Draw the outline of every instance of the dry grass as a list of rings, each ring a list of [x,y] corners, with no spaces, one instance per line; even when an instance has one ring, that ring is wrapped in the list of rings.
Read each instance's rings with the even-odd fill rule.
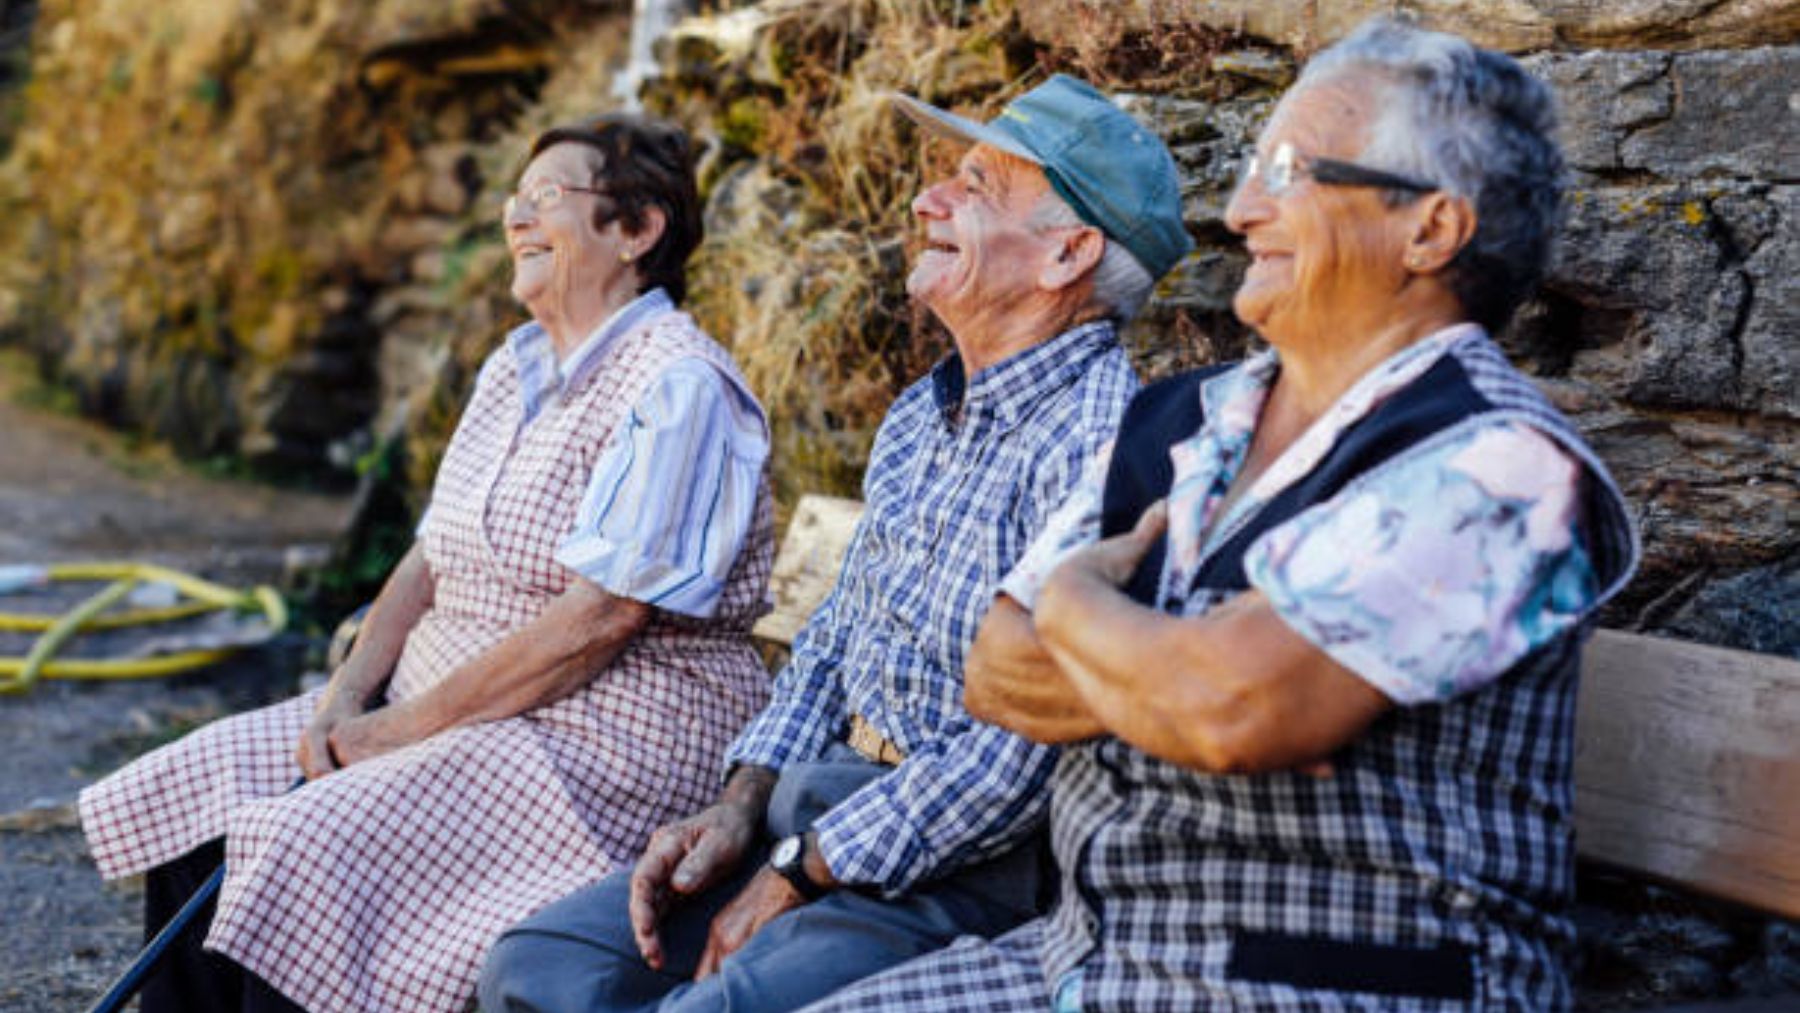
[[[909,302],[902,289],[913,225],[908,205],[925,180],[946,171],[957,154],[944,144],[927,144],[892,107],[888,95],[898,90],[984,118],[1039,77],[1021,53],[1011,3],[962,4],[937,0],[773,0],[751,9],[684,24],[675,43],[675,71],[652,89],[654,106],[683,120],[713,147],[705,179],[713,194],[710,233],[694,264],[693,309],[712,332],[728,342],[775,421],[777,494],[785,504],[804,491],[856,492],[874,431],[894,396],[947,350],[947,341]]]
[[[546,126],[606,107],[625,35],[579,0],[510,4],[497,0],[265,0],[253,5],[44,0],[26,121],[0,177],[0,210],[31,209],[26,226],[0,233],[0,327],[27,333],[70,375],[115,376],[127,362],[149,418],[205,387],[158,377],[223,374],[240,386],[274,373],[313,346],[330,313],[359,286],[410,308],[380,317],[384,341],[442,348],[437,376],[415,394],[408,419],[411,485],[424,487],[464,401],[476,367],[520,311],[511,303],[496,217],[530,138]],[[898,90],[981,119],[1058,67],[1111,74],[1095,54],[1042,52],[1019,31],[1014,0],[770,0],[685,24],[648,103],[687,124],[706,147],[702,182],[713,199],[708,238],[692,268],[692,311],[735,352],[775,421],[777,482],[785,501],[804,490],[855,492],[875,428],[893,397],[947,349],[945,338],[903,295],[913,225],[908,204],[923,182],[949,170],[955,147],[925,140],[887,101]],[[447,228],[442,248],[396,258],[385,234],[396,221],[420,216],[420,182],[447,148],[471,158],[477,190],[462,212],[429,211]],[[179,411],[230,417],[233,395],[212,384],[214,404]]]

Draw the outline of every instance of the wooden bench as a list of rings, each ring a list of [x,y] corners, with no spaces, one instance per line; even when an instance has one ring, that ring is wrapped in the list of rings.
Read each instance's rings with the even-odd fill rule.
[[[1786,917],[1800,917],[1800,661],[1602,629],[1586,647],[1577,718],[1575,818],[1579,853],[1588,860]],[[800,500],[785,536],[770,581],[777,607],[756,626],[757,636],[787,646],[833,585],[863,505],[853,500],[811,495]]]

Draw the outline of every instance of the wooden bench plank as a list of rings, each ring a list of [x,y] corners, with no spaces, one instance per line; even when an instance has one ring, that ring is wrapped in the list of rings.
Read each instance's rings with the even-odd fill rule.
[[[1602,629],[1587,645],[1578,708],[1575,766],[1577,849],[1586,858],[1790,917],[1800,917],[1800,661]],[[757,624],[756,634],[787,645],[833,585],[863,505],[856,500],[807,495],[797,507],[771,576],[777,610]]]
[[[1800,661],[1602,629],[1593,636],[1586,651],[1577,723],[1575,812],[1579,850],[1584,856],[1791,917],[1800,915]]]
[[[771,572],[770,590],[774,598],[774,610],[758,621],[752,633],[763,640],[790,646],[809,616],[825,599],[834,585],[863,506],[858,500],[807,494],[798,502]]]

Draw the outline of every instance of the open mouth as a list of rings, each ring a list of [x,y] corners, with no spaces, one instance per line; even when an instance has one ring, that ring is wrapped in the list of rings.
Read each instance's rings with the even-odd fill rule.
[[[1251,250],[1252,267],[1262,267],[1279,262],[1285,262],[1291,260],[1291,254],[1285,251],[1269,250]]]
[[[537,259],[550,254],[551,250],[549,246],[530,244],[523,244],[514,248],[513,254],[517,261],[524,262]]]
[[[956,254],[960,249],[953,244],[943,240],[927,238],[925,245],[925,251],[949,254]]]

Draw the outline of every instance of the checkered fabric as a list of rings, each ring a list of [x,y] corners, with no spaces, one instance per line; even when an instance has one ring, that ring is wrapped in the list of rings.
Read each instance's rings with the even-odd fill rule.
[[[775,768],[821,756],[828,744],[844,739],[850,717],[858,713],[906,754],[905,761],[837,806],[816,824],[822,853],[838,879],[900,892],[919,880],[998,853],[1041,823],[1055,752],[970,718],[962,704],[963,657],[1000,581],[1080,475],[1085,462],[1111,435],[1137,383],[1110,322],[1073,329],[976,374],[965,386],[958,360],[948,360],[898,398],[877,436],[864,484],[866,507],[833,591],[796,639],[793,659],[776,680],[774,700],[732,747],[729,760]]]
[[[804,1008],[800,1013],[950,1013],[958,1010],[983,1013],[1041,1013],[1052,1009],[1051,991],[1043,977],[1039,959],[1044,921],[1036,920],[992,940],[967,935],[946,948],[862,980]]]
[[[1106,1011],[1567,1009],[1573,1000],[1562,962],[1573,932],[1565,911],[1572,890],[1571,775],[1576,669],[1584,630],[1577,628],[1528,655],[1498,680],[1447,702],[1394,710],[1333,757],[1334,777],[1318,778],[1290,772],[1213,777],[1166,763],[1109,737],[1066,749],[1053,782],[1052,839],[1062,879],[1057,909],[1007,938],[1042,938],[1035,977],[998,948],[966,944],[869,979],[823,1005],[820,1009],[940,1010],[1049,1009],[1057,992],[1080,1008]],[[1233,945],[1242,932],[1425,948],[1454,943],[1473,951],[1476,995],[1471,1002],[1313,989],[1235,978],[1228,971]],[[1586,532],[1605,601],[1629,574],[1638,553],[1622,496],[1577,434],[1483,334],[1455,341],[1448,352],[1489,407],[1480,417],[1528,421],[1589,465]],[[1201,614],[1243,589],[1202,586],[1178,605],[1184,614]],[[1384,465],[1401,467],[1417,445]],[[1036,978],[1031,1002],[1019,991]],[[1063,991],[1075,974],[1080,988]]]
[[[1321,779],[1287,771],[1255,776],[1209,776],[1165,763],[1112,738],[1070,749],[1058,773],[1052,823],[1064,898],[1048,924],[1043,962],[1049,981],[1081,967],[1085,1005],[1108,1010],[1194,1009],[1211,1003],[1246,1009],[1453,1009],[1454,1002],[1337,994],[1232,980],[1225,970],[1235,930],[1425,947],[1453,941],[1475,950],[1480,1006],[1498,1009],[1565,1009],[1572,1000],[1561,959],[1573,933],[1563,911],[1572,886],[1571,781],[1575,680],[1582,631],[1554,639],[1490,685],[1444,704],[1395,710],[1334,757],[1335,777]],[[1521,419],[1556,439],[1590,467],[1589,543],[1607,596],[1628,576],[1636,551],[1622,497],[1578,435],[1484,335],[1472,331],[1447,351],[1491,408],[1481,417]],[[1183,611],[1201,612],[1240,588],[1202,588]],[[1431,442],[1429,438],[1384,465],[1393,468]]]
[[[472,1004],[480,959],[501,930],[549,901],[597,880],[634,856],[652,829],[707,802],[728,740],[766,699],[767,679],[747,629],[764,610],[772,549],[771,510],[765,490],[755,527],[732,570],[715,619],[699,620],[659,612],[626,650],[581,692],[520,717],[460,728],[280,795],[295,775],[292,752],[317,697],[309,696],[218,722],[125,768],[82,794],[81,815],[96,862],[108,878],[139,872],[224,834],[228,873],[207,945],[250,969],[308,1009],[320,1011],[458,1011]],[[410,698],[536,616],[572,579],[552,555],[569,528],[589,470],[619,419],[666,366],[699,357],[736,376],[728,357],[683,314],[669,312],[635,331],[607,353],[611,360],[522,432],[517,373],[507,355],[492,356],[442,464],[422,540],[436,588],[434,605],[411,632],[388,693],[393,700]]]

